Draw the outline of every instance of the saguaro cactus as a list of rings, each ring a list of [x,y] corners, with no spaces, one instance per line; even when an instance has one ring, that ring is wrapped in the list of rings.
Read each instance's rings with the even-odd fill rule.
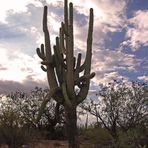
[[[44,7],[43,22],[43,29],[45,41],[45,44],[41,44],[41,48],[37,48],[37,52],[38,56],[42,59],[41,66],[43,71],[47,72],[47,76],[50,90],[48,98],[44,101],[42,105],[42,110],[50,98],[52,98],[56,101],[64,106],[65,110],[65,117],[66,121],[67,133],[69,144],[69,148],[78,148],[77,133],[77,125],[76,127],[77,120],[76,109],[79,103],[81,103],[87,96],[89,88],[90,83],[90,79],[94,77],[95,73],[90,72],[91,68],[92,46],[93,24],[93,9],[91,8],[90,10],[89,25],[87,41],[87,47],[86,56],[83,64],[81,64],[81,53],[77,54],[77,59],[74,55],[74,46],[73,23],[73,4],[69,2],[69,9],[67,0],[64,0],[64,22],[62,22],[59,31],[59,35],[56,39],[55,43],[57,43],[53,46],[53,50],[51,50],[50,40],[50,36],[48,31],[47,22],[47,6]],[[76,85],[79,89],[78,93],[76,90]]]

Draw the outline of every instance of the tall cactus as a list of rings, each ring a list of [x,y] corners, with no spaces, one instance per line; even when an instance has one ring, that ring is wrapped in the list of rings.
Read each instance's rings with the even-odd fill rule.
[[[73,4],[69,2],[69,9],[67,0],[64,0],[64,22],[62,22],[59,31],[59,35],[56,39],[55,44],[53,47],[53,50],[51,50],[50,40],[50,36],[48,31],[47,20],[47,6],[44,7],[43,22],[43,29],[45,41],[45,44],[41,44],[41,48],[37,48],[37,52],[38,56],[42,59],[41,66],[43,71],[47,72],[47,76],[50,90],[49,94],[48,99],[44,101],[42,105],[43,110],[50,97],[52,98],[64,106],[65,110],[65,117],[66,121],[67,133],[69,144],[69,148],[78,148],[77,133],[77,128],[76,124],[77,120],[76,109],[79,103],[81,103],[87,96],[89,88],[90,83],[90,79],[94,77],[95,73],[90,72],[91,68],[92,48],[93,25],[93,9],[91,8],[90,10],[89,25],[87,41],[87,47],[86,56],[83,64],[81,64],[81,58],[82,56],[80,52],[76,58],[74,55],[74,46],[73,23]],[[75,89],[75,85],[80,89],[77,93]],[[83,77],[79,74],[83,72]]]

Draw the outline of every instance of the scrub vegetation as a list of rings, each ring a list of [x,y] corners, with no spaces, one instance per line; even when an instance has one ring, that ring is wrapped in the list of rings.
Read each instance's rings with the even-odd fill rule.
[[[80,147],[89,148],[97,147],[106,148],[141,148],[148,146],[147,140],[148,134],[148,117],[148,85],[145,83],[139,83],[135,82],[129,83],[132,85],[125,85],[127,83],[114,81],[114,82],[102,87],[97,94],[97,98],[88,98],[79,105],[79,109],[77,109],[77,114],[79,119],[83,115],[91,119],[93,115],[96,119],[93,124],[89,124],[88,119],[85,123],[78,126],[78,138]],[[68,136],[66,133],[66,129],[65,114],[64,107],[60,105],[55,101],[51,99],[47,104],[39,120],[38,117],[42,103],[44,99],[48,92],[48,89],[44,89],[37,87],[28,93],[20,91],[15,92],[2,97],[0,101],[0,143],[7,143],[10,147],[14,148],[21,147],[21,145],[33,143],[40,140],[42,144],[45,145],[45,142],[42,141],[46,139],[46,146],[50,144],[62,146],[63,145],[67,146],[67,142]]]

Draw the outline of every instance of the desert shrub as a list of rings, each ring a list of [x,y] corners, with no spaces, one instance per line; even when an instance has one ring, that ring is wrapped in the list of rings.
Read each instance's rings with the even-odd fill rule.
[[[0,144],[4,143],[8,144],[10,148],[15,148],[19,147],[23,144],[27,142],[29,138],[29,135],[25,132],[27,131],[24,131],[21,129],[17,127],[16,127],[0,126]]]
[[[66,138],[66,134],[65,129],[63,124],[63,126],[61,125],[55,127],[54,139],[63,140],[67,139]]]
[[[41,105],[48,91],[48,90],[36,87],[36,88],[29,93],[26,93],[21,91],[13,92],[7,95],[3,96],[0,100],[0,142],[3,143],[7,143],[10,145],[18,145],[26,143],[26,141],[33,139],[53,139],[60,138],[59,136],[62,132],[61,128],[56,127],[57,124],[61,125],[63,120],[63,108],[55,102],[56,101],[51,100],[46,104],[46,108],[40,116],[40,111]]]
[[[140,148],[145,146],[148,147],[148,138],[146,133],[148,132],[148,128],[147,130],[146,128],[144,132],[142,128],[138,128],[137,126],[137,128],[130,130],[129,130],[125,133],[126,132],[121,132],[119,133],[118,144],[120,148]]]
[[[112,137],[106,129],[98,127],[93,127],[95,128],[90,127],[92,128],[88,128],[84,133],[83,138],[85,142],[85,140],[88,141],[93,144],[98,145],[98,144],[101,145],[112,145],[113,139]]]

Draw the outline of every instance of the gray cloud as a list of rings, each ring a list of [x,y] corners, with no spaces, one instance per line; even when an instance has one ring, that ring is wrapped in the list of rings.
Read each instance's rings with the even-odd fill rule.
[[[36,41],[40,38],[41,34],[40,34],[42,27],[41,29],[42,16],[42,12],[43,8],[39,7],[34,6],[36,5],[30,4],[27,7],[27,12],[15,12],[12,10],[7,12],[6,23],[1,23],[0,26],[0,43],[7,48],[12,49],[12,51],[21,51],[28,54],[33,55],[34,52],[35,54],[35,49],[38,45]]]
[[[142,80],[148,82],[148,76],[143,75],[141,76],[136,77],[140,80]]]
[[[8,81],[0,80],[0,94],[6,94],[16,91],[20,90],[21,91],[25,91],[27,92],[35,88],[36,86],[44,88],[47,87],[47,84],[43,83],[45,82],[40,82],[34,81],[27,79],[29,80],[27,80],[22,83],[21,83],[14,81]]]
[[[124,48],[124,46],[128,46],[134,51],[138,50],[143,46],[148,46],[148,21],[145,20],[147,20],[148,12],[148,11],[143,10],[139,10],[134,13],[133,17],[127,20],[127,25],[126,40],[121,44]]]
[[[93,81],[97,84],[109,81],[113,78],[120,79],[122,78],[127,79],[127,76],[123,75],[120,74],[124,72],[124,73],[133,72],[133,73],[137,71],[137,70],[140,66],[140,62],[138,59],[137,60],[133,54],[127,54],[122,51],[123,50],[116,49],[112,50],[108,49],[97,49],[97,46],[93,51],[92,69],[96,74],[95,78],[91,81]]]

